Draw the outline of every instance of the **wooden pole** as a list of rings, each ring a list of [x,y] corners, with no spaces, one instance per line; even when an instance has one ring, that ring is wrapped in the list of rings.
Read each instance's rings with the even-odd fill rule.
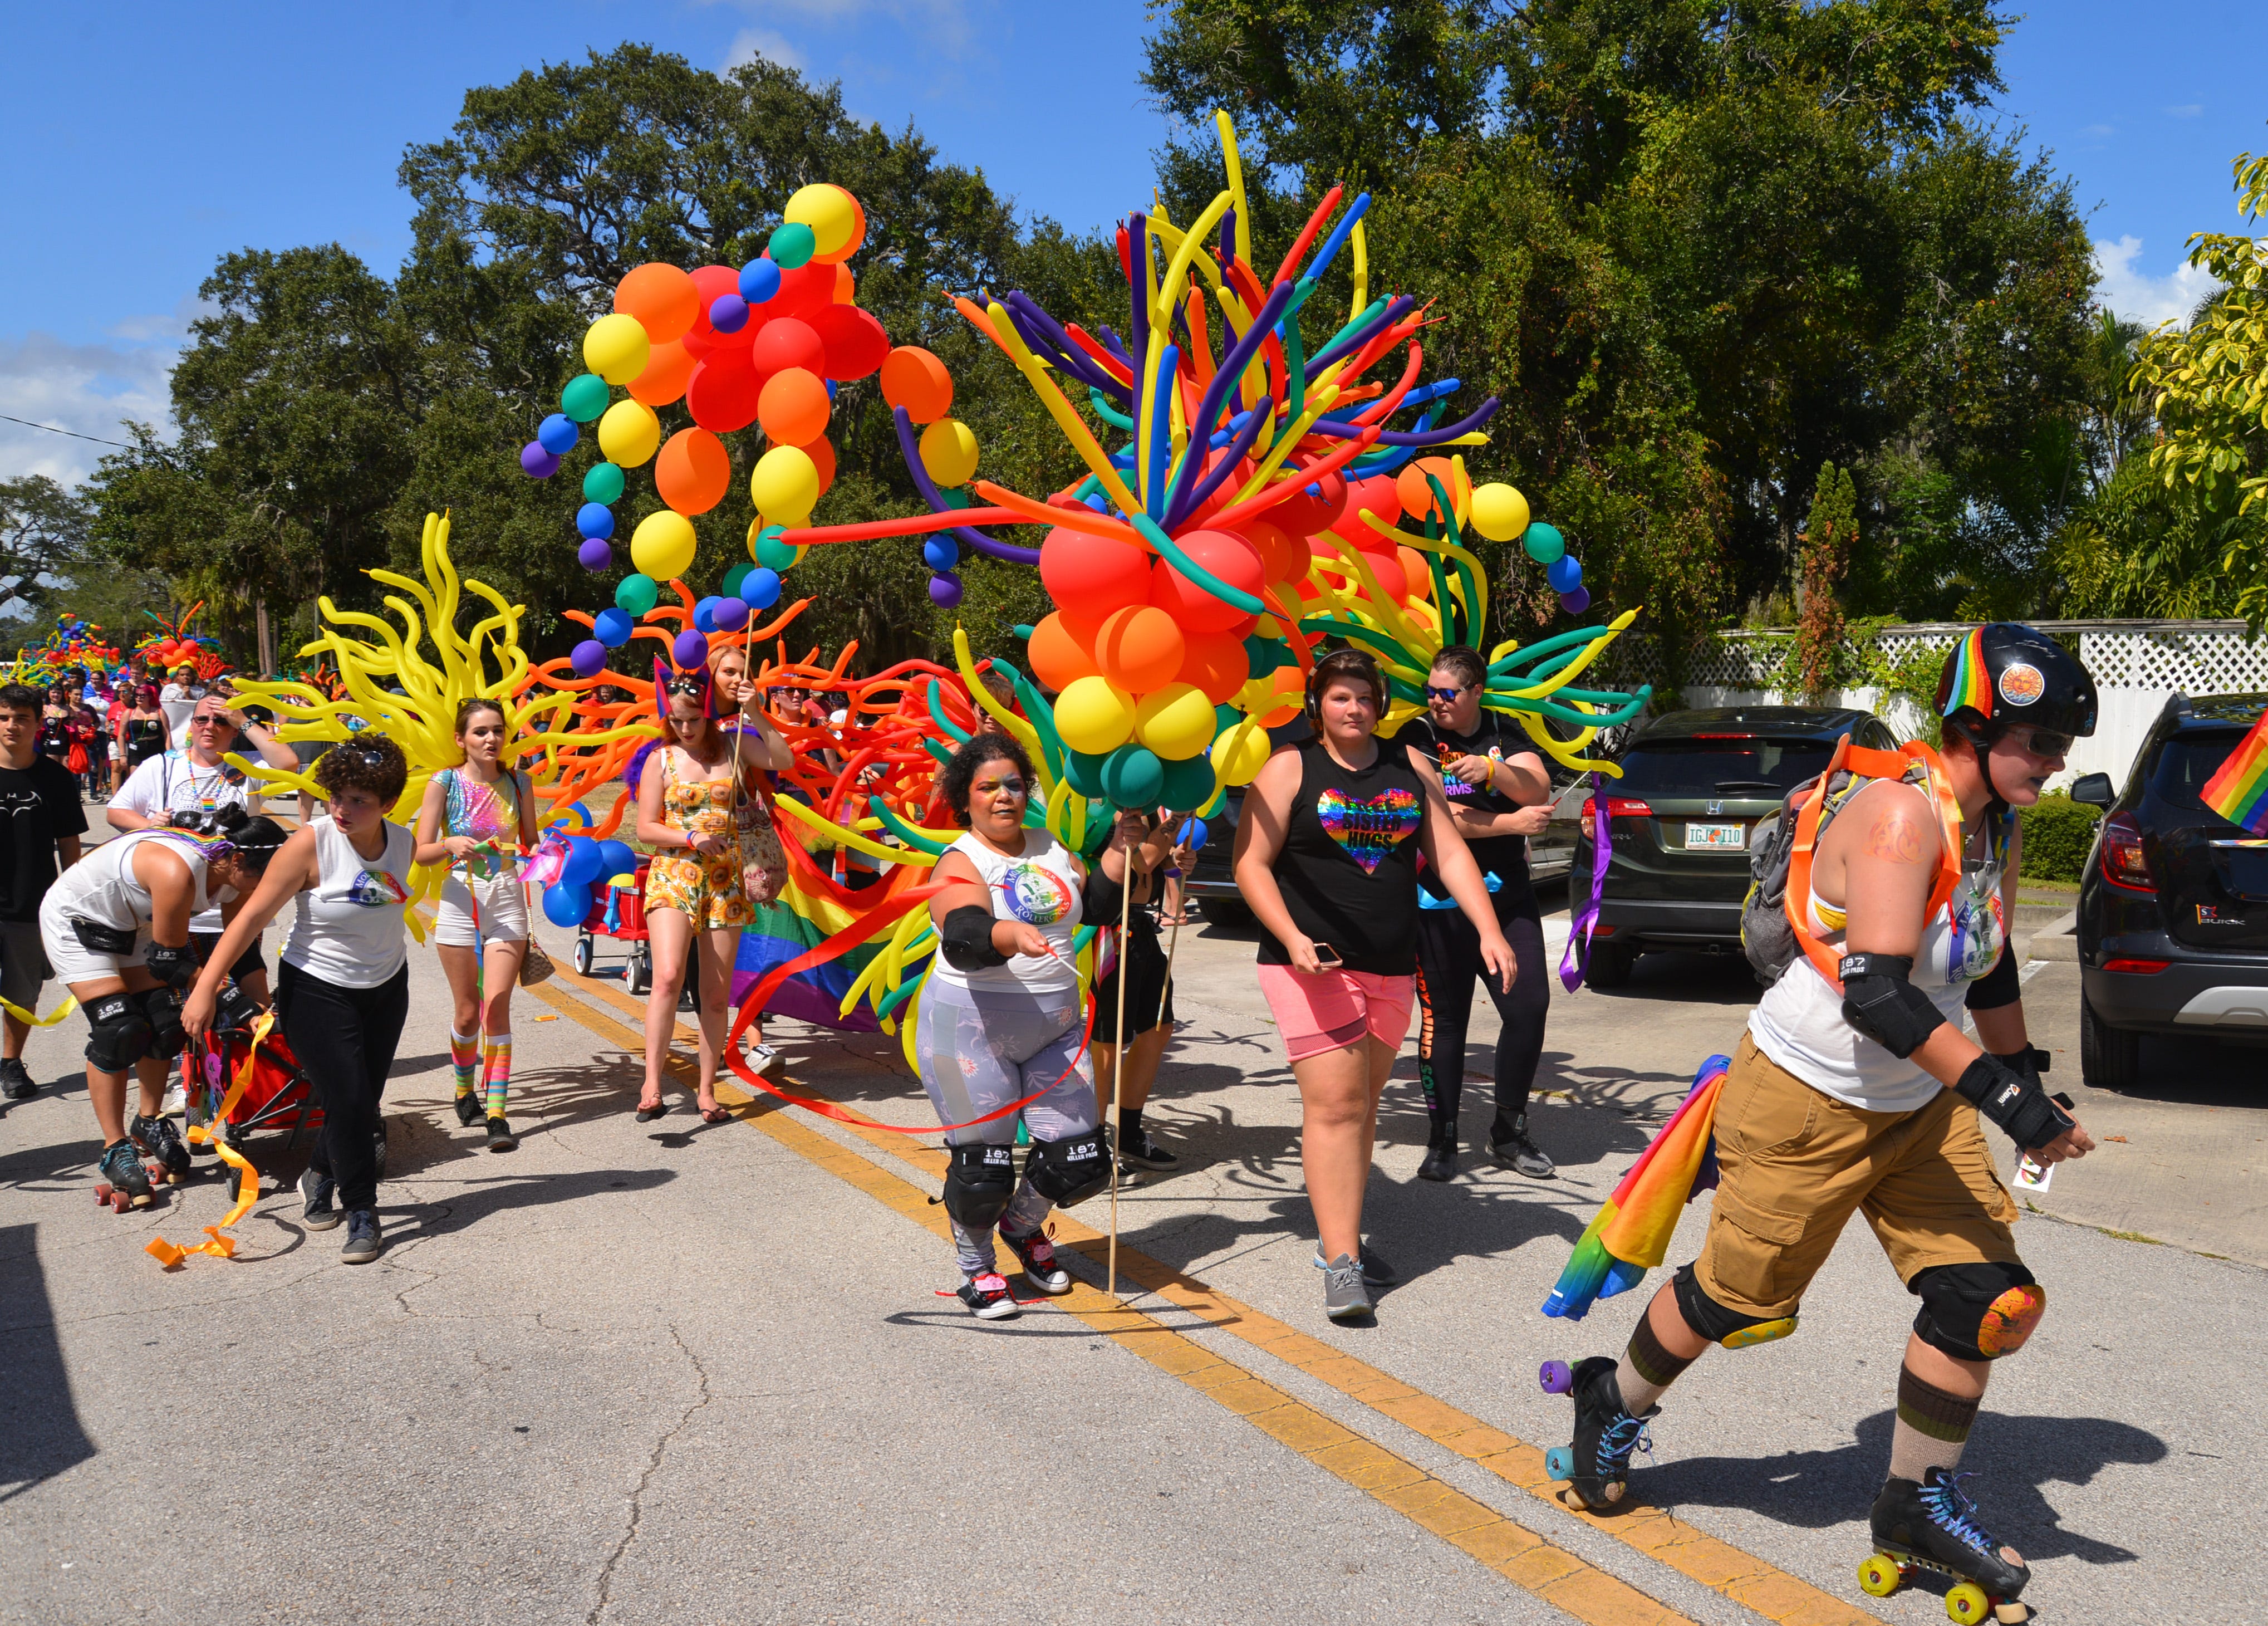
[[[1117,971],[1116,1037],[1103,1136],[1109,1160],[1111,1218],[1107,1274],[1107,1293],[1116,1296],[1116,1265],[1119,1229],[1118,1198],[1120,1159],[1113,1135],[1116,1124],[1121,1076],[1128,1049],[1125,1031],[1125,1007],[1129,972],[1128,948],[1133,872],[1133,849],[1130,844],[1126,851],[1123,876],[1120,957]]]

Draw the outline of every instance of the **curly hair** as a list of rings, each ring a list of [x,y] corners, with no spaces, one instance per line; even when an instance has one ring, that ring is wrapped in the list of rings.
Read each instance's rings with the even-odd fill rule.
[[[330,800],[349,790],[364,791],[389,809],[400,797],[408,781],[408,762],[399,745],[384,734],[366,730],[330,748],[313,765],[311,775]]]
[[[1004,759],[1013,764],[1029,787],[1036,779],[1028,757],[1018,741],[1000,731],[978,733],[957,749],[939,776],[939,787],[957,824],[967,829],[971,824],[968,804],[974,780],[979,769],[989,762]]]

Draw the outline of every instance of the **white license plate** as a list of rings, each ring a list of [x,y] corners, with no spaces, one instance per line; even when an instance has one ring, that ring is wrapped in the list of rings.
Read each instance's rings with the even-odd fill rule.
[[[1746,826],[1740,824],[1689,823],[1686,827],[1685,846],[1690,850],[1703,849],[1746,850]]]

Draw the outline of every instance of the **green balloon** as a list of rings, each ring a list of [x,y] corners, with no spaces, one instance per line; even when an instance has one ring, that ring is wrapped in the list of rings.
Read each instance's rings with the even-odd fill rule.
[[[1064,776],[1077,793],[1090,798],[1100,798],[1104,795],[1102,775],[1108,757],[1066,750]]]
[[[776,229],[768,241],[767,256],[784,270],[798,269],[808,263],[816,250],[816,236],[810,225],[791,221]]]
[[[1164,764],[1159,803],[1180,812],[1192,811],[1204,806],[1213,795],[1218,780],[1208,753],[1201,753],[1194,757]]]
[[[1165,784],[1165,766],[1151,750],[1131,743],[1116,749],[1104,762],[1101,775],[1104,794],[1116,808],[1148,809],[1157,806]]]
[[[600,462],[587,472],[582,484],[585,500],[610,506],[621,498],[624,488],[624,470],[612,462]]]
[[[784,572],[797,563],[798,549],[780,540],[779,532],[783,528],[769,527],[759,536],[755,548],[755,558],[757,563],[776,572]]]
[[[974,499],[965,488],[941,488],[939,494],[948,508],[958,511],[974,506]]]
[[[742,563],[734,565],[726,572],[721,586],[721,596],[739,597],[740,588],[746,578],[755,567],[753,564]]]
[[[1528,555],[1537,564],[1548,565],[1560,558],[1565,553],[1565,543],[1561,533],[1554,527],[1547,523],[1535,522],[1530,525],[1523,536],[1522,543]]]
[[[609,391],[605,380],[594,373],[586,373],[570,381],[561,394],[561,409],[565,415],[577,423],[587,423],[601,416],[608,405]]]
[[[615,595],[616,606],[632,616],[642,616],[652,610],[657,602],[659,588],[653,580],[641,573],[633,573],[623,580],[618,586]]]

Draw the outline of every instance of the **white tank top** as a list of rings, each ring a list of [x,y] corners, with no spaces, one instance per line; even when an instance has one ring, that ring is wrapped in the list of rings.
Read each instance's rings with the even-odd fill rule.
[[[1801,953],[1764,996],[1751,1016],[1748,1029],[1760,1050],[1778,1065],[1822,1092],[1867,1112],[1908,1112],[1929,1105],[1943,1087],[1915,1062],[1899,1059],[1852,1028],[1842,1013],[1843,998]],[[1909,980],[1929,998],[1948,1023],[1960,1029],[1969,985],[1991,972],[2007,946],[2001,891],[2007,843],[2006,821],[1999,840],[1982,861],[1964,861],[1961,882],[1926,924]],[[1831,950],[1840,948],[1845,935],[1845,913],[1812,891],[1807,899],[1807,923],[1813,935]]]
[[[286,963],[334,987],[360,989],[379,987],[402,969],[408,958],[402,909],[409,898],[408,883],[415,842],[409,828],[386,821],[386,847],[380,860],[364,860],[328,815],[313,820],[318,862],[317,884],[298,894],[298,913],[280,957]]]
[[[127,930],[148,931],[154,908],[150,891],[134,874],[131,856],[140,846],[151,841],[162,842],[188,865],[192,878],[191,912],[193,916],[235,896],[225,886],[209,898],[207,863],[202,851],[188,837],[152,830],[128,833],[93,848],[77,864],[63,871],[50,891],[64,917]]]
[[[935,957],[932,975],[947,984],[983,991],[1059,993],[1077,988],[1079,980],[1072,961],[1071,941],[1082,918],[1081,882],[1069,851],[1045,831],[1025,831],[1026,856],[1015,860],[1002,855],[974,833],[962,834],[947,851],[965,854],[976,866],[987,888],[995,919],[1035,926],[1048,940],[1057,957],[1015,956],[1002,965],[964,971],[951,965],[941,951]]]

